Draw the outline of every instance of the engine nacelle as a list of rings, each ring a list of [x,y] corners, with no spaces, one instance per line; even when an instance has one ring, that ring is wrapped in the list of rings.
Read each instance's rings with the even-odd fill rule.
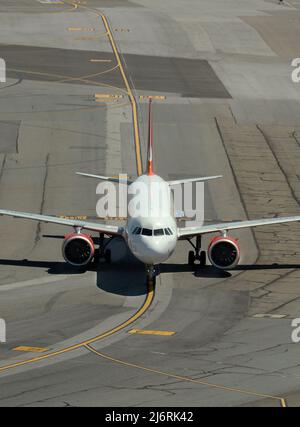
[[[237,240],[233,238],[229,237],[222,237],[221,236],[213,238],[208,248],[208,256],[210,261],[212,265],[220,269],[230,269],[235,267],[238,263],[240,259],[240,249]]]
[[[62,253],[65,261],[74,266],[84,266],[88,264],[94,257],[95,251],[94,243],[91,236],[83,234],[73,233],[65,236],[65,239],[62,248]]]

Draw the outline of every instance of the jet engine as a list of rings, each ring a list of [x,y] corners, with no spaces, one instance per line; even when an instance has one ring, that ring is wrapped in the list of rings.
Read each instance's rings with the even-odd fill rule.
[[[240,259],[240,249],[236,239],[229,237],[222,237],[221,236],[213,238],[208,248],[208,256],[210,261],[212,265],[220,269],[230,269],[235,267],[238,263]]]
[[[74,266],[84,266],[88,264],[94,257],[95,251],[94,243],[90,235],[80,234],[76,233],[72,233],[65,236],[64,242],[62,248],[62,253],[65,260],[70,264]]]

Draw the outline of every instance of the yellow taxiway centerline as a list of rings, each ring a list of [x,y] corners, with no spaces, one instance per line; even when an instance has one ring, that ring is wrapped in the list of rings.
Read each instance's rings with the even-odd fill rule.
[[[112,329],[107,331],[100,335],[81,342],[72,346],[68,347],[40,356],[35,357],[31,359],[26,360],[10,364],[0,367],[0,373],[11,369],[23,366],[41,361],[57,356],[62,355],[75,350],[86,347],[88,345],[97,342],[114,334],[122,330],[133,323],[141,317],[148,309],[152,303],[155,295],[154,284],[151,280],[148,283],[147,295],[143,304],[137,312],[130,318],[124,322]]]
[[[281,397],[266,394],[242,389],[233,387],[229,387],[200,380],[178,375],[163,371],[150,368],[140,365],[135,364],[117,359],[99,352],[88,344],[84,346],[91,352],[104,359],[117,364],[137,369],[167,377],[182,381],[201,385],[220,390],[252,396],[263,398],[266,398],[274,400],[279,401],[281,407],[287,407],[285,399]]]
[[[173,331],[167,331],[153,330],[137,329],[133,329],[128,332],[130,334],[153,335],[164,336],[172,336],[177,333]]]
[[[148,292],[144,303],[140,309],[130,318],[116,327],[98,336],[66,348],[27,360],[0,367],[0,372],[48,359],[52,357],[58,356],[77,349],[84,348],[105,359],[115,363],[153,373],[182,381],[203,385],[213,388],[228,391],[254,396],[262,398],[267,398],[279,401],[282,407],[287,407],[285,398],[245,390],[237,388],[228,387],[170,373],[119,360],[101,353],[94,349],[91,345],[96,342],[108,337],[122,330],[136,321],[145,313],[152,303],[154,296],[154,283],[148,282]],[[105,15],[86,6],[70,2],[65,1],[64,4],[72,4],[75,8],[82,7],[94,12],[101,18],[106,29],[109,40],[121,72],[132,107],[134,134],[134,138],[136,155],[137,171],[138,175],[142,175],[141,149],[138,122],[137,105],[136,100],[128,80],[111,30],[107,19]],[[162,331],[148,331],[148,333],[152,332],[164,332]],[[142,333],[140,332],[130,332],[133,333]],[[142,331],[137,329],[134,331]]]

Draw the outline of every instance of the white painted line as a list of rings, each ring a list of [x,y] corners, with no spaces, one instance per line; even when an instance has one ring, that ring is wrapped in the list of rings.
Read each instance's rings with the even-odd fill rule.
[[[24,288],[32,286],[42,285],[50,283],[58,282],[76,277],[86,277],[86,275],[79,274],[61,275],[57,274],[59,275],[52,276],[48,276],[29,280],[4,285],[0,286],[0,292],[8,291],[13,290]]]
[[[287,315],[285,314],[257,314],[252,316],[254,317],[252,318],[266,318],[279,319],[287,317]]]

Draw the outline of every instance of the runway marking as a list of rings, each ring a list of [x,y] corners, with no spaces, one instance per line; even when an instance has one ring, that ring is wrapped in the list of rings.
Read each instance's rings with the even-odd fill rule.
[[[285,314],[256,314],[251,317],[256,318],[264,318],[281,319],[287,317],[287,315]]]
[[[108,98],[115,99],[120,99],[125,97],[123,95],[107,93],[97,93],[94,95],[95,99],[110,99]]]
[[[40,2],[38,3],[45,4],[61,5],[64,5],[64,2],[59,0],[37,0]]]
[[[124,361],[120,360],[99,352],[87,343],[85,347],[91,352],[102,358],[114,363],[132,368],[141,370],[152,373],[186,382],[207,386],[207,387],[221,390],[229,392],[264,398],[275,400],[279,402],[281,407],[287,407],[286,401],[284,398],[272,395],[265,394],[233,387],[229,387],[200,380],[174,374],[154,369]]]
[[[173,331],[169,331],[151,330],[137,329],[133,329],[128,332],[130,334],[153,335],[166,336],[171,336],[177,333]]]
[[[130,29],[126,29],[122,28],[121,29],[115,28],[114,31],[117,32],[130,32]]]
[[[0,373],[16,368],[39,362],[54,357],[65,354],[72,351],[83,348],[90,344],[97,342],[114,334],[120,331],[129,326],[137,320],[148,310],[152,303],[155,295],[154,283],[150,280],[147,285],[147,294],[143,304],[137,311],[134,315],[125,321],[114,328],[103,333],[93,338],[84,341],[69,347],[64,348],[60,350],[54,351],[50,353],[30,359],[21,361],[6,365],[0,367]]]
[[[0,292],[16,290],[16,289],[20,289],[33,286],[39,286],[45,284],[56,282],[59,282],[68,279],[70,279],[70,275],[64,274],[66,275],[61,275],[53,276],[49,276],[23,281],[18,282],[4,285],[0,286]],[[82,275],[80,274],[72,275],[72,279],[74,276],[77,277],[82,277]]]
[[[161,101],[166,100],[166,96],[152,95],[140,95],[140,100],[148,100],[150,99],[157,100]]]
[[[148,289],[147,297],[144,304],[134,316],[115,328],[97,337],[67,348],[32,359],[0,367],[0,372],[20,366],[22,366],[62,354],[83,347],[99,356],[116,363],[155,373],[177,379],[204,385],[228,391],[232,391],[257,396],[280,400],[281,406],[286,407],[286,403],[285,399],[279,397],[256,393],[209,383],[202,381],[176,375],[156,370],[133,364],[109,357],[98,352],[89,345],[113,334],[124,328],[141,316],[142,316],[152,303],[154,296],[154,289],[152,283],[152,288]],[[101,17],[104,24],[107,29],[107,32],[116,57],[132,104],[133,112],[133,119],[137,166],[138,174],[142,173],[141,155],[137,113],[137,108],[136,101],[129,84],[117,49],[108,23],[107,19],[104,15],[93,10],[94,9],[87,8]],[[74,3],[70,3],[77,9],[79,4]],[[60,2],[64,4],[69,2]]]
[[[128,79],[126,75],[120,55],[118,50],[109,24],[107,19],[105,15],[97,10],[81,4],[77,4],[77,6],[85,9],[95,14],[100,18],[101,18],[114,54],[116,59],[127,91],[132,107],[133,118],[134,138],[136,159],[137,173],[139,176],[142,175],[143,171],[141,155],[141,148],[139,131],[138,120],[137,107],[137,103]],[[65,4],[75,5],[77,3],[66,1],[65,0]]]
[[[95,99],[95,102],[104,104],[105,103],[112,103],[116,101],[116,99],[109,98],[107,99]]]
[[[74,77],[50,73],[39,72],[28,70],[26,70],[11,68],[6,69],[10,71],[28,74],[57,78],[59,79],[52,82],[54,83],[62,83],[70,81],[78,81],[94,85],[103,87],[103,86],[128,94],[124,89],[101,82],[98,82],[87,79],[90,77],[96,77],[112,71],[118,67],[118,64],[110,69],[97,73],[90,74],[90,75]]]
[[[80,32],[80,31],[87,32],[95,32],[96,30],[95,28],[91,28],[79,27],[68,27],[67,30],[71,32],[77,32],[75,31]]]
[[[77,41],[96,41],[101,37],[99,36],[81,36],[83,37],[78,37],[74,39]]]
[[[15,348],[12,350],[14,351],[31,352],[42,353],[50,350],[47,348],[36,347],[24,346],[20,346]]]
[[[18,367],[24,366],[44,360],[76,350],[108,337],[120,331],[129,326],[137,320],[148,310],[152,303],[155,295],[154,284],[152,281],[148,281],[147,286],[147,294],[144,303],[134,315],[124,322],[112,329],[98,336],[66,348],[30,359],[10,364],[0,367],[0,372],[2,372]],[[137,168],[138,175],[142,174],[141,150],[140,145],[136,99],[134,96],[125,73],[122,62],[109,26],[106,16],[92,9],[86,7],[87,9],[92,11],[98,15],[102,20],[107,32],[109,40],[118,63],[126,88],[132,106],[133,114],[134,138],[135,143]],[[70,3],[76,8],[79,8],[75,2]],[[68,2],[63,2],[66,4],[71,4]]]
[[[96,12],[102,19],[104,25],[108,34],[109,39],[123,78],[132,105],[133,115],[134,136],[137,168],[137,172],[139,176],[143,173],[142,167],[140,139],[138,123],[137,105],[136,100],[129,83],[125,72],[123,66],[121,59],[112,34],[109,24],[105,15],[100,13]]]
[[[77,216],[71,216],[61,215],[57,217],[63,219],[79,220],[87,220],[88,218],[89,217],[85,215]]]
[[[113,61],[110,59],[99,59],[93,58],[89,60],[91,61],[89,62],[96,63],[109,63]]]

